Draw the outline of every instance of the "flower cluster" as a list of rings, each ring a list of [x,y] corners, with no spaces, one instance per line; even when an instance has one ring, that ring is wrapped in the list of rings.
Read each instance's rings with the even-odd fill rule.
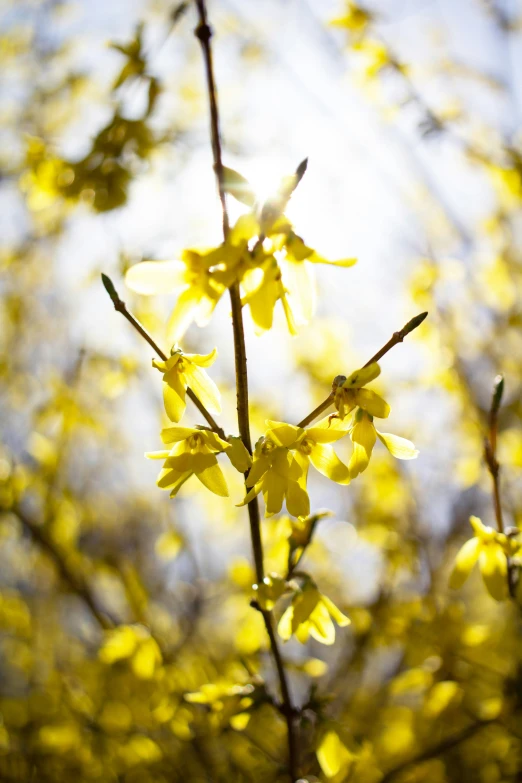
[[[178,299],[167,324],[167,337],[171,343],[181,339],[189,325],[194,321],[200,326],[207,324],[217,303],[226,289],[235,283],[240,283],[243,305],[248,306],[257,332],[261,333],[272,328],[274,309],[277,301],[281,301],[290,333],[295,334],[298,326],[308,322],[313,314],[315,302],[314,264],[331,264],[341,267],[351,267],[357,260],[353,258],[330,261],[319,255],[296,234],[284,211],[293,191],[304,174],[306,162],[293,175],[284,178],[277,193],[265,203],[258,204],[246,181],[241,177],[241,188],[230,185],[227,189],[232,195],[251,206],[251,210],[239,218],[228,234],[227,239],[215,248],[184,250],[178,260],[160,261],[144,261],[130,268],[126,276],[127,285],[136,292],[145,295],[177,293]],[[241,176],[227,168],[229,180]]]
[[[457,554],[450,580],[450,586],[455,589],[460,588],[468,578],[478,560],[481,574],[487,590],[492,597],[498,601],[504,600],[508,595],[508,557],[512,556],[520,551],[521,546],[519,542],[492,528],[484,525],[478,517],[472,515],[469,520],[474,532],[474,537],[465,542]]]

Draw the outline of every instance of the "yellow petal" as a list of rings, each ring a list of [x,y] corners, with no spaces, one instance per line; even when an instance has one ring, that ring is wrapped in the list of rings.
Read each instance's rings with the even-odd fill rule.
[[[207,367],[212,365],[217,357],[217,348],[214,348],[211,352],[205,355],[191,354],[185,354],[185,357],[195,364],[201,367]]]
[[[460,588],[467,578],[478,559],[481,549],[481,540],[473,536],[473,538],[465,542],[459,551],[457,555],[452,573],[450,577],[449,584],[451,588],[456,589]]]
[[[313,638],[326,645],[332,645],[335,641],[335,627],[331,619],[327,609],[321,599],[311,614],[309,619],[310,625],[310,633]]]
[[[380,375],[380,368],[377,362],[374,362],[366,367],[361,368],[352,373],[343,384],[343,388],[347,389],[360,388],[368,383],[372,381]]]
[[[236,504],[236,507],[241,507],[246,505],[257,496],[262,489],[262,482],[258,482],[246,495],[244,499],[240,503]]]
[[[246,481],[246,486],[251,487],[258,483],[265,474],[269,468],[271,463],[271,458],[267,455],[261,455],[260,457],[254,460]]]
[[[296,517],[308,516],[310,512],[310,503],[308,494],[305,488],[298,482],[293,480],[289,480],[286,489],[286,506],[289,514]]]
[[[347,466],[339,459],[332,446],[328,445],[320,445],[318,444],[313,447],[310,457],[311,462],[317,470],[328,478],[340,484],[350,484],[350,473]]]
[[[286,486],[286,481],[283,477],[279,475],[273,470],[269,470],[265,475],[263,482],[263,492],[266,508],[266,517],[271,516],[281,510],[283,502]]]
[[[278,626],[278,634],[285,642],[291,638],[292,632],[293,606],[289,606],[286,610],[281,617]]]
[[[354,450],[349,465],[349,469],[351,478],[355,477],[365,470],[368,465],[376,439],[376,432],[374,427],[367,417],[363,417],[363,419],[355,424],[351,432],[351,438],[354,444]]]
[[[495,600],[500,601],[506,599],[508,594],[507,587],[507,560],[501,546],[495,542],[492,542],[487,545],[482,547],[479,558],[479,564],[482,576],[488,591]]]
[[[203,295],[202,291],[197,286],[191,286],[180,295],[170,316],[167,325],[167,339],[169,343],[174,343],[179,342],[194,319],[200,301]]]
[[[183,441],[198,431],[194,428],[182,427],[170,427],[168,428],[164,428],[161,432],[161,436],[162,442],[166,444]]]
[[[184,372],[184,375],[190,388],[209,412],[218,414],[221,413],[220,394],[219,390],[213,380],[208,376],[204,370],[195,365],[188,363]]]
[[[266,420],[266,425],[268,429],[267,436],[271,438],[279,446],[290,447],[294,444],[296,440],[304,434],[304,430],[296,426],[281,422]]]
[[[376,432],[379,438],[393,456],[399,459],[408,460],[416,458],[419,453],[412,442],[404,438],[392,434]]]
[[[344,766],[346,774],[346,767],[354,758],[353,754],[346,748],[334,731],[329,731],[323,737],[316,751],[317,759],[322,771],[327,778],[335,777]]]
[[[200,472],[196,472],[197,477],[205,487],[215,494],[222,497],[228,497],[229,495],[227,484],[223,474],[216,460],[214,464],[206,468]]]
[[[308,323],[311,319],[315,310],[316,298],[315,282],[312,267],[305,261],[298,261],[294,262],[287,258],[282,264],[284,286],[287,291],[292,303],[292,308],[295,314],[295,321],[299,324],[303,324]]]
[[[481,538],[488,535],[491,529],[484,525],[481,520],[477,516],[470,516],[469,521],[474,531],[475,535]]]
[[[185,394],[185,388],[177,370],[175,369],[164,375],[163,390],[163,397],[166,414],[171,421],[176,422],[180,421],[186,409]],[[165,381],[167,376],[170,381]]]
[[[186,285],[186,265],[181,261],[146,261],[135,265],[127,271],[125,279],[127,286],[136,292],[145,295],[168,293]]]
[[[166,450],[160,450],[162,451],[151,452],[147,452],[145,453],[145,457],[149,459],[165,459],[169,456],[170,452]]]
[[[240,437],[229,436],[228,441],[231,447],[232,448],[227,449],[226,453],[232,464],[240,473],[244,473],[249,470],[252,465],[252,458]]]
[[[334,621],[341,627],[346,627],[351,623],[350,619],[342,613],[334,603],[326,596],[322,594],[321,600],[325,605]]]
[[[253,213],[247,213],[239,217],[229,234],[229,240],[232,245],[237,245],[244,241],[248,242],[252,238],[259,236],[260,230],[259,222]]]
[[[318,422],[312,427],[306,430],[306,437],[318,443],[331,443],[340,439],[346,435],[350,428],[349,422],[337,416],[329,416]]]
[[[313,263],[318,263],[336,266],[346,268],[353,266],[357,263],[357,258],[347,258],[336,260],[329,260],[321,256],[314,251],[310,257],[309,255],[309,261]]]
[[[298,333],[296,318],[294,314],[293,308],[284,290],[281,290],[280,296],[289,332],[292,336],[296,336]]]
[[[388,418],[391,409],[387,402],[377,394],[371,390],[365,389],[359,389],[355,395],[356,404],[371,415],[380,418]]]

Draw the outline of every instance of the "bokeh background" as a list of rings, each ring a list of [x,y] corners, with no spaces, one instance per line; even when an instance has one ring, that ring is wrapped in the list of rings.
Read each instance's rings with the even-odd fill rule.
[[[304,707],[302,769],[305,780],[516,781],[522,773],[520,722],[522,679],[517,601],[497,605],[476,573],[459,593],[446,585],[457,547],[470,535],[470,513],[494,526],[490,479],[483,458],[483,442],[494,376],[506,376],[498,446],[506,524],[517,527],[522,511],[521,160],[520,3],[491,0],[384,0],[359,7],[341,0],[214,0],[210,9],[226,164],[242,172],[263,197],[306,156],[309,166],[287,212],[306,242],[328,258],[358,257],[350,270],[317,266],[318,316],[295,337],[289,336],[279,304],[273,330],[257,337],[246,315],[253,436],[261,436],[266,418],[298,422],[328,394],[333,376],[361,367],[411,316],[428,309],[425,323],[383,359],[377,385],[393,408],[385,429],[413,440],[421,454],[415,462],[399,463],[378,445],[368,470],[347,489],[310,476],[311,509],[330,508],[334,516],[322,521],[304,562],[318,584],[353,621],[332,646],[285,644],[295,702]],[[142,455],[160,447],[161,378],[151,365],[152,351],[113,308],[100,282],[100,271],[110,275],[127,304],[166,349],[165,325],[174,297],[140,297],[125,287],[124,272],[139,260],[177,258],[182,249],[220,243],[220,216],[211,157],[207,103],[194,7],[153,0],[2,1],[0,21],[0,238],[1,552],[0,589],[0,779],[12,781],[262,781],[285,779],[284,723],[269,701],[277,691],[260,616],[248,605],[253,577],[246,511],[188,484],[174,501],[155,487],[157,467]],[[208,328],[190,327],[182,344],[187,352],[220,352],[211,374],[223,393],[222,427],[236,433],[233,347],[228,298],[223,297]],[[285,570],[290,520],[283,515],[263,522],[268,572]],[[342,739],[338,769],[326,767],[314,752],[329,729]],[[224,465],[234,503],[243,497],[240,477]],[[337,452],[348,461],[351,445],[342,441]],[[233,219],[245,209],[230,198]],[[200,423],[193,408],[186,422]]]

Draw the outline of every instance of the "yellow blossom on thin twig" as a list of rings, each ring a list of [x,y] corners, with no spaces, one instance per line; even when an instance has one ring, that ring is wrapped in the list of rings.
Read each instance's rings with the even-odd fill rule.
[[[217,355],[216,349],[206,355],[190,354],[184,354],[181,349],[175,347],[167,361],[153,360],[152,365],[163,374],[163,394],[166,413],[170,420],[176,423],[180,421],[184,413],[186,405],[185,397],[187,388],[189,386],[209,412],[219,414],[221,410],[219,389],[202,368],[212,365]]]

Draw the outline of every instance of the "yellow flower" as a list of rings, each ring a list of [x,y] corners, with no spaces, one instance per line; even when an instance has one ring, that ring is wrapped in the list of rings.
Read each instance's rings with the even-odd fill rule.
[[[184,413],[186,405],[185,397],[187,386],[191,389],[210,413],[221,413],[219,389],[202,368],[212,365],[217,355],[217,349],[206,355],[184,354],[180,348],[175,348],[167,361],[153,360],[152,365],[163,373],[163,394],[166,413],[170,420],[176,423],[180,421]]]
[[[505,535],[482,523],[478,517],[470,516],[470,522],[475,534],[473,538],[466,541],[458,552],[450,579],[450,586],[455,589],[460,588],[466,580],[477,561],[486,587],[491,596],[499,602],[508,597],[507,564],[507,555],[512,554],[516,544],[509,539]]]
[[[179,341],[193,320],[200,326],[207,325],[215,307],[225,289],[223,285],[213,277],[210,270],[215,261],[214,250],[205,251],[183,250],[180,260],[164,261],[144,261],[130,268],[126,275],[126,283],[134,291],[143,295],[162,294],[176,292],[180,293],[167,325],[167,338],[170,343]]]
[[[230,449],[232,445],[217,436],[214,432],[204,429],[177,427],[173,427],[162,430],[161,435],[164,444],[175,443],[170,451],[164,450],[157,452],[150,452],[145,455],[149,458],[166,460],[158,477],[157,484],[161,489],[170,489],[170,496],[175,497],[182,485],[194,474],[203,485],[215,494],[224,497],[228,497],[228,489],[225,479],[217,461],[216,454]]]
[[[259,334],[272,328],[274,309],[277,301],[281,300],[290,333],[295,336],[297,332],[295,319],[287,297],[287,290],[283,284],[281,270],[274,255],[263,254],[264,260],[258,266],[253,266],[244,273],[241,283],[243,293],[242,306],[249,306],[256,333]]]
[[[399,459],[407,460],[416,458],[419,453],[412,442],[404,438],[388,433],[382,433],[377,431],[373,423],[373,417],[360,408],[356,413],[354,425],[349,433],[354,446],[353,453],[348,466],[351,478],[355,478],[360,473],[365,470],[368,465],[377,437],[381,440],[392,455]]]
[[[358,370],[353,373],[335,388],[334,403],[339,413],[340,418],[344,419],[354,408],[358,406],[373,416],[380,418],[387,418],[390,412],[390,406],[374,391],[362,388],[379,376],[381,367],[375,362],[373,363]]]
[[[306,643],[310,635],[318,641],[327,645],[333,644],[335,640],[335,628],[332,619],[341,627],[349,625],[350,621],[333,603],[330,599],[320,593],[312,580],[307,579],[301,590],[295,594],[291,604],[282,615],[278,625],[278,633],[285,642],[294,634],[301,643]]]
[[[247,488],[251,488],[240,506],[246,504],[262,490],[266,507],[266,517],[279,512],[285,499],[288,512],[295,517],[307,516],[310,512],[310,505],[306,485],[309,463],[311,462],[317,470],[337,483],[348,484],[350,480],[348,468],[341,462],[330,444],[342,438],[348,431],[348,427],[337,418],[326,417],[308,430],[281,422],[267,421],[267,430],[264,437],[259,440],[255,447],[253,464],[246,481]]]
[[[346,14],[329,22],[332,26],[345,28],[353,38],[360,38],[372,19],[371,14],[367,11],[358,6],[352,2],[347,2]]]

